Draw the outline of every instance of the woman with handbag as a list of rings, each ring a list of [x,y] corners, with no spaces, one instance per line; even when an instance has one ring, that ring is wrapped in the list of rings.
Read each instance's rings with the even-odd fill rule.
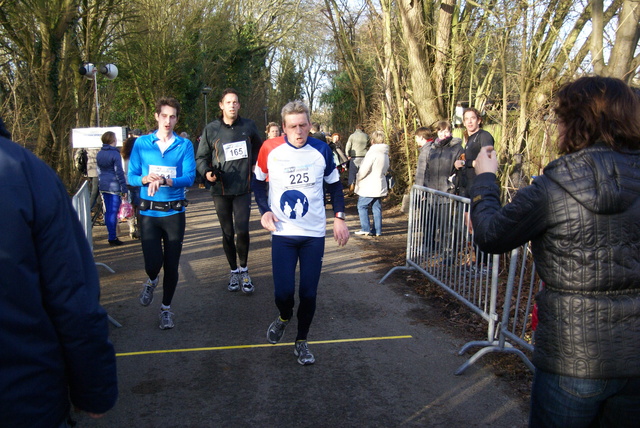
[[[121,202],[121,196],[126,196],[128,192],[127,185],[122,164],[122,159],[119,151],[116,147],[117,141],[115,132],[107,131],[101,137],[103,145],[96,158],[97,162],[99,183],[99,187],[105,206],[105,222],[108,232],[108,241],[110,246],[118,246],[124,243],[117,238],[117,218]]]
[[[139,209],[140,201],[140,188],[135,186],[128,185],[127,185],[129,192],[129,200],[133,210],[133,214],[129,216],[125,216],[129,226],[129,234],[132,239],[140,239],[140,234],[138,225],[140,224],[140,213]],[[129,160],[134,145],[137,138],[135,135],[126,139],[123,143],[121,154],[123,161],[123,165],[125,177],[127,177]]]

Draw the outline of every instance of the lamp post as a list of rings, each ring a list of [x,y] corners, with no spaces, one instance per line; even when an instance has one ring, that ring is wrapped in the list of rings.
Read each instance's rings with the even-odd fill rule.
[[[97,80],[96,76],[98,71],[106,77],[111,80],[115,79],[118,75],[118,71],[117,67],[113,64],[106,64],[97,69],[94,64],[90,63],[83,63],[79,69],[79,73],[88,79],[94,81],[94,85],[96,108],[96,119],[97,127],[100,127],[100,107],[98,95],[98,91]]]
[[[204,97],[205,117],[205,127],[208,123],[208,119],[207,104],[207,96],[211,93],[212,89],[212,88],[208,86],[204,86],[201,91]]]

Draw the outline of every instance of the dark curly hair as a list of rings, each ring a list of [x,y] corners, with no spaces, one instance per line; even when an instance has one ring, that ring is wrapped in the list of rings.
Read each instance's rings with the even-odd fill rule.
[[[181,107],[179,101],[174,98],[170,97],[161,97],[156,103],[156,114],[160,114],[163,106],[167,106],[175,108],[176,112],[176,117],[180,117]]]
[[[135,142],[137,138],[138,137],[128,137],[128,138],[124,140],[123,145],[121,149],[121,155],[123,159],[127,160],[130,156]]]
[[[640,148],[640,103],[638,97],[629,86],[620,79],[608,77],[593,76],[580,78],[561,87],[557,95],[557,104],[554,110],[558,120],[558,148],[561,154],[566,154],[578,151],[600,141],[615,150]]]

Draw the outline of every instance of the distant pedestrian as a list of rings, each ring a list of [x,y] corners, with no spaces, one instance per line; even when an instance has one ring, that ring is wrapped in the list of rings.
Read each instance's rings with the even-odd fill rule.
[[[310,136],[321,141],[326,142],[326,133],[322,132],[320,124],[316,122],[312,122],[312,125],[310,131]]]
[[[419,151],[415,176],[414,180],[414,184],[421,186],[426,187],[426,183],[427,163],[431,146],[433,142],[432,133],[430,129],[426,127],[420,127],[415,132],[414,138]]]
[[[464,160],[457,160],[455,164],[455,168],[463,168],[463,180],[461,188],[461,194],[466,197],[469,197],[469,190],[472,185],[476,175],[473,163],[482,147],[494,146],[494,139],[492,135],[482,128],[483,124],[483,120],[479,111],[474,108],[467,108],[464,112],[463,117],[464,125],[466,129],[465,134],[466,140]]]
[[[464,153],[461,140],[452,136],[451,122],[444,120],[436,122],[435,129],[437,136],[428,150],[423,186],[445,193],[458,194],[460,190],[462,167],[456,168],[455,163]],[[457,248],[458,232],[462,227],[462,221],[457,211],[451,208],[452,200],[448,198],[437,197],[426,207],[428,211],[424,217],[427,223],[425,243],[429,252],[442,254],[444,265],[450,265],[456,263],[458,254]]]
[[[127,219],[129,227],[129,232],[131,239],[140,239],[139,225],[140,223],[140,212],[139,208],[140,202],[140,188],[136,186],[132,186],[128,184],[127,186],[129,191],[129,201],[134,209],[134,215]],[[128,174],[128,166],[131,153],[137,137],[128,137],[123,143],[121,154],[123,161],[124,173],[126,179]]]
[[[433,142],[428,152],[425,171],[423,179],[424,186],[443,192],[454,194],[459,193],[460,179],[458,172],[462,167],[456,168],[455,163],[461,157],[464,152],[461,139],[452,136],[451,122],[443,120],[436,123],[435,130],[437,137]]]
[[[464,110],[463,119],[463,124],[466,129],[465,132],[466,141],[464,159],[455,161],[455,168],[461,169],[460,179],[460,196],[470,197],[469,190],[473,184],[476,174],[474,167],[474,162],[482,147],[493,147],[494,143],[493,136],[482,128],[483,124],[482,116],[478,110],[474,108],[468,108]],[[469,233],[473,233],[473,225],[468,213],[465,213],[465,220]]]
[[[350,195],[354,193],[356,179],[359,167],[366,154],[369,137],[363,130],[363,125],[358,124],[354,133],[349,136],[345,148],[346,154],[349,160],[349,165],[348,182]]]
[[[85,149],[80,150],[86,150],[87,157],[86,168],[86,175],[88,179],[90,187],[90,193],[89,206],[92,211],[98,201],[100,195],[99,190],[99,183],[97,162],[96,158],[98,153],[99,153],[100,149],[96,148],[89,148]],[[102,200],[99,201],[102,203]]]
[[[385,135],[383,131],[375,131],[371,136],[371,146],[367,152],[360,166],[355,187],[355,193],[359,195],[357,206],[361,226],[359,230],[355,232],[356,235],[377,236],[382,236],[382,198],[388,194],[387,182],[385,176],[389,168],[389,147],[385,142]],[[374,222],[374,227],[372,229],[369,217],[369,210],[371,210]]]
[[[461,127],[463,125],[463,121],[464,107],[463,107],[461,102],[457,102],[456,105],[454,113],[453,122],[453,126],[457,128]]]
[[[273,122],[269,122],[269,123],[266,128],[266,138],[269,139],[271,138],[275,138],[281,135],[280,127],[277,123]]]
[[[117,141],[116,136],[114,132],[109,131],[102,134],[102,149],[97,153],[96,160],[98,169],[99,187],[104,202],[105,208],[104,220],[108,231],[108,245],[117,246],[124,244],[117,237],[118,212],[121,204],[121,199],[127,196],[128,192],[127,182],[124,173],[123,164],[119,149],[116,147]]]
[[[348,163],[348,159],[345,153],[340,134],[338,133],[333,133],[330,140],[329,144],[334,154],[334,161],[338,167],[339,173],[346,169]]]
[[[90,209],[93,210],[98,199],[99,193],[99,186],[98,171],[96,159],[97,153],[101,150],[97,148],[80,148],[76,150],[74,157],[76,161],[76,166],[79,172],[86,176],[89,183],[90,194],[89,205]]]

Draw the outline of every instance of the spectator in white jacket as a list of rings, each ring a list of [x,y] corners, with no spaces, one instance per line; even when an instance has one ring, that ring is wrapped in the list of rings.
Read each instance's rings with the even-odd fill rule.
[[[361,229],[355,232],[356,235],[375,236],[380,236],[382,231],[382,212],[381,199],[388,194],[387,182],[385,176],[389,168],[389,147],[385,142],[385,134],[381,131],[375,131],[371,136],[371,146],[367,152],[359,168],[355,188],[355,193],[359,195],[357,206],[361,225]],[[369,215],[369,211],[373,213],[374,226],[372,230]]]

